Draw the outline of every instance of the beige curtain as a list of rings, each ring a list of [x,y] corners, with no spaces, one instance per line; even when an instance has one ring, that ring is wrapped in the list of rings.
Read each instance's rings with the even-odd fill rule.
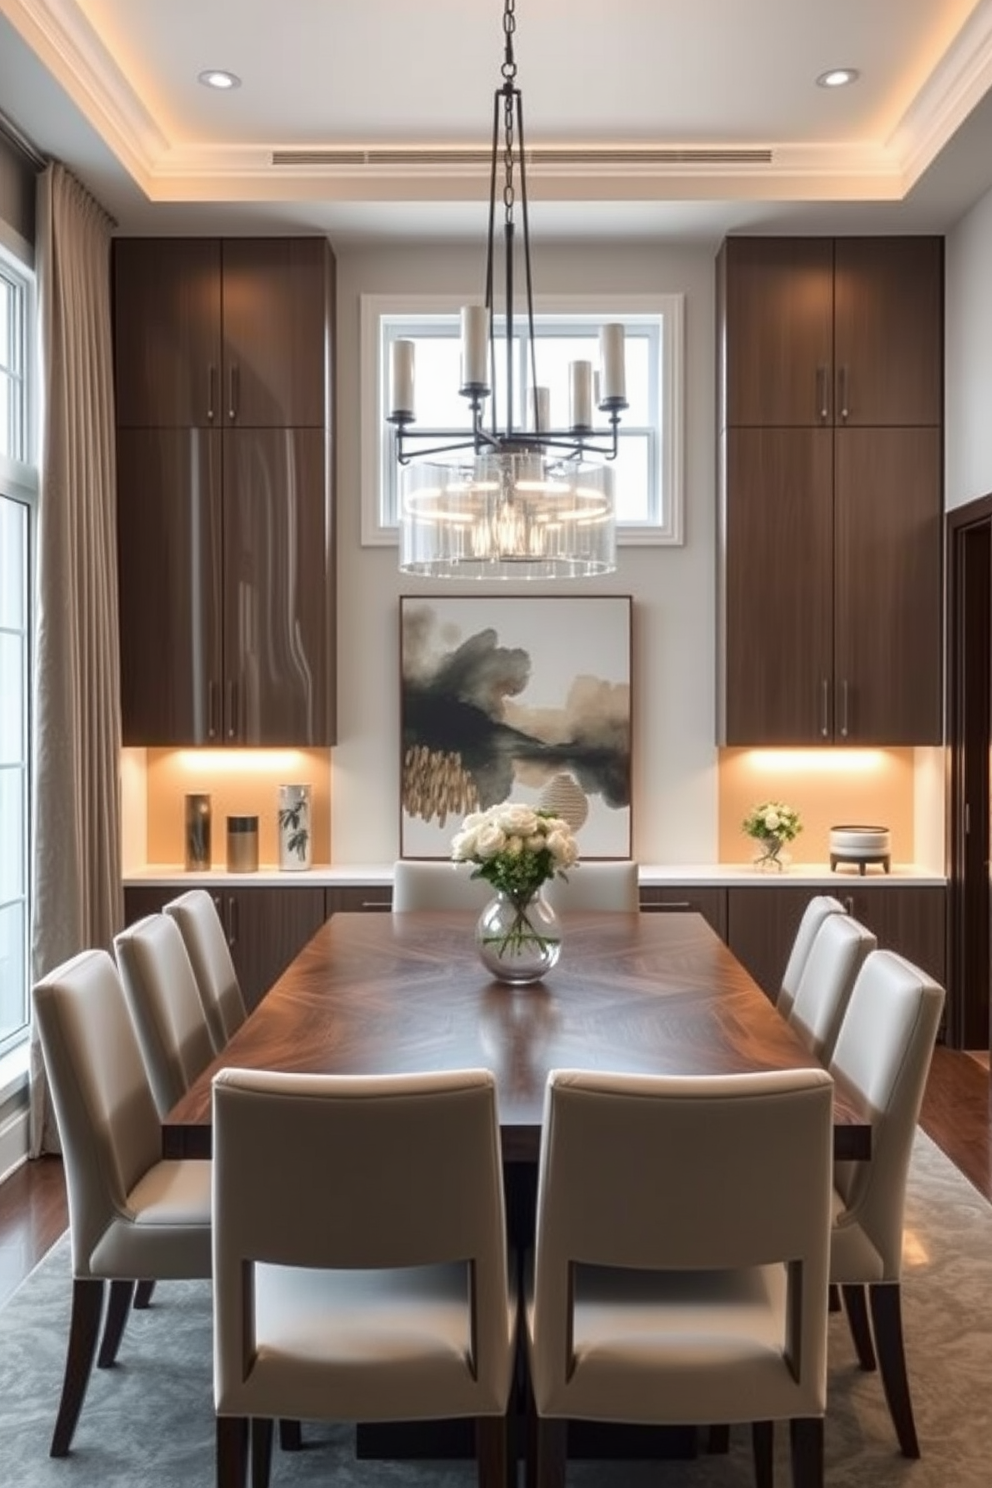
[[[32,972],[35,979],[85,947],[109,947],[123,920],[120,853],[119,752],[121,743],[116,560],[116,510],[110,288],[111,220],[75,178],[59,163],[52,163],[38,180],[37,253],[43,404],[37,554],[37,617],[35,659]],[[36,1037],[31,1038],[31,1153],[58,1147]]]

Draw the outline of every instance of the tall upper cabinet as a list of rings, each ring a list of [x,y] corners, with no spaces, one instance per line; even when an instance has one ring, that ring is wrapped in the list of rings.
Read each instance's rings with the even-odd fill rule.
[[[269,239],[118,239],[113,247],[123,742],[158,745],[320,745],[333,743],[335,722],[332,458],[334,260],[325,238]]]
[[[943,360],[943,243],[938,237],[812,239],[730,238],[723,245],[717,263],[720,491],[720,741],[740,745],[913,745],[941,741],[941,547]]]

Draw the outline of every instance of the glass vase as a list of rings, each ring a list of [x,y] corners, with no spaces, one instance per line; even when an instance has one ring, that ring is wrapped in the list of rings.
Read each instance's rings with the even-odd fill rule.
[[[785,870],[790,860],[790,854],[786,852],[784,841],[777,837],[769,837],[757,840],[757,851],[754,858],[754,866],[760,870],[776,872]]]
[[[517,898],[499,890],[479,917],[476,929],[476,942],[481,960],[495,978],[513,984],[524,984],[538,981],[555,966],[560,956],[562,935],[559,919],[540,888],[528,896]]]

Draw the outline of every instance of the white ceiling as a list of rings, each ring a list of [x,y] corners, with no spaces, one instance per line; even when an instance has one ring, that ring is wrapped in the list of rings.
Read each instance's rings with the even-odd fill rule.
[[[591,239],[656,235],[715,239],[728,230],[821,231],[939,231],[951,225],[992,183],[992,0],[517,0],[516,53],[529,151],[528,184],[533,234]],[[488,151],[503,50],[502,0],[105,0],[0,0],[0,97],[4,111],[42,151],[69,163],[127,231],[326,231],[335,242],[382,236],[477,237],[484,228],[489,166],[457,160],[459,150]],[[217,94],[196,82],[206,67],[228,68],[242,78],[241,88]],[[860,69],[859,83],[837,91],[816,87],[816,75],[840,64]],[[398,155],[391,164],[334,162],[335,150]],[[325,152],[317,164],[276,165],[276,151]],[[571,152],[564,164],[541,162],[551,149]],[[421,159],[427,150],[447,153],[441,163]]]

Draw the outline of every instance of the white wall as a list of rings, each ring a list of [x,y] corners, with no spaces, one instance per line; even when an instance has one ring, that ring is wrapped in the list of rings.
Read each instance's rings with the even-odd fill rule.
[[[715,388],[714,248],[710,246],[581,248],[536,246],[533,254],[535,294],[680,292],[685,295],[685,544],[680,548],[620,548],[618,571],[606,579],[553,586],[500,588],[499,592],[631,594],[634,601],[633,708],[634,856],[646,863],[714,861],[717,850],[717,791],[715,733]],[[396,550],[360,546],[359,296],[363,293],[454,293],[478,300],[483,289],[484,244],[474,246],[356,248],[338,253],[338,654],[339,743],[333,752],[332,861],[357,865],[390,861],[398,854],[399,594],[439,593],[438,583],[399,575]],[[477,585],[442,586],[439,592],[479,594]]]
[[[946,246],[946,440],[945,504],[949,510],[992,492],[992,192],[987,193],[948,234]]]

